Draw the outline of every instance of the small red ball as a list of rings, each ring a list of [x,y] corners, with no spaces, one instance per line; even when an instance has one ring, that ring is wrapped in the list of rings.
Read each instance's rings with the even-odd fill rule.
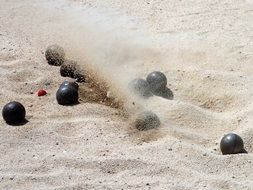
[[[48,93],[44,90],[42,89],[38,91],[37,94],[39,96],[43,96],[47,94]]]

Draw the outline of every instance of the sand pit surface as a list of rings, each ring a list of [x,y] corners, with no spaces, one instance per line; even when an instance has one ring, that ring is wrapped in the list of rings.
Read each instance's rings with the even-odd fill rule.
[[[19,101],[26,107],[28,124],[20,126],[9,126],[0,118],[0,189],[114,189],[174,189],[178,190],[203,189],[253,189],[253,137],[253,53],[253,0],[227,0],[223,1],[203,0],[185,1],[163,0],[124,0],[88,0],[78,1],[0,0],[0,107],[13,100]],[[65,48],[67,58],[75,60],[84,71],[91,71],[103,84],[108,93],[93,99],[91,90],[87,96],[87,86],[80,84],[80,104],[73,106],[59,106],[55,98],[55,94],[61,82],[65,80],[59,73],[59,68],[47,64],[44,53],[47,46],[56,43]],[[174,92],[174,100],[168,100],[157,97],[152,97],[146,100],[136,99],[127,89],[127,84],[136,77],[144,77],[153,70],[163,71],[168,79],[168,87]],[[230,132],[235,132],[243,138],[248,154],[229,155],[223,156],[219,149],[219,142],[223,135]],[[147,131],[138,131],[132,125],[131,120],[140,110],[152,110],[161,118],[161,128]],[[111,106],[100,97],[112,95],[120,102],[120,106]],[[46,89],[49,94],[39,98],[35,93],[41,88]]]

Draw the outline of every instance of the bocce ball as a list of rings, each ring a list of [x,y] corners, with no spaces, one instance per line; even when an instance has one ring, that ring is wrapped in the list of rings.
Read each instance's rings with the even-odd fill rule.
[[[78,101],[78,90],[74,87],[69,85],[69,86],[60,87],[57,92],[56,95],[56,97],[58,104],[63,105],[69,105],[76,104]]]
[[[152,93],[158,93],[166,88],[167,84],[167,80],[166,76],[161,72],[159,71],[155,71],[153,72],[152,72],[148,75],[146,79],[150,86],[150,91],[151,89]]]
[[[230,133],[226,135],[221,139],[220,146],[220,148],[223,155],[230,154],[235,154],[244,152],[244,144],[242,139],[239,135],[232,133]]]
[[[12,124],[19,123],[25,120],[26,111],[24,107],[21,103],[15,101],[11,101],[13,102],[10,102],[4,106],[2,111],[2,115],[4,119],[8,124]]]

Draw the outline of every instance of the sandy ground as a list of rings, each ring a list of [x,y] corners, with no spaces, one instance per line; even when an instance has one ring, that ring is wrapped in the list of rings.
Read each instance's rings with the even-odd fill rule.
[[[220,1],[206,0],[183,1],[167,0],[123,0],[94,0],[72,1],[0,0],[0,107],[13,100],[19,101],[25,105],[29,122],[22,126],[10,126],[0,119],[0,189],[149,189],[244,189],[253,189],[252,157],[253,91],[253,5],[253,1],[231,0]],[[63,80],[59,73],[59,67],[49,66],[44,57],[44,52],[47,46],[53,43],[58,43],[66,49],[67,57],[78,61],[83,70],[88,65],[110,84],[110,88],[116,95],[118,99],[125,101],[124,110],[130,116],[122,115],[122,110],[109,107],[98,101],[92,102],[86,101],[85,92],[80,95],[80,104],[71,107],[58,105],[55,98],[56,90]],[[169,88],[174,92],[174,99],[170,100],[154,97],[147,100],[138,100],[129,95],[124,86],[136,76],[144,77],[152,70],[161,70],[167,75]],[[162,125],[159,129],[142,132],[137,131],[132,125],[130,118],[142,109],[151,109],[160,117]],[[222,156],[219,148],[219,142],[223,135],[230,132],[235,132],[243,138],[248,154]],[[39,98],[35,93],[40,87],[48,90],[48,95]],[[136,108],[128,105],[135,101]],[[86,84],[80,84],[82,89]]]

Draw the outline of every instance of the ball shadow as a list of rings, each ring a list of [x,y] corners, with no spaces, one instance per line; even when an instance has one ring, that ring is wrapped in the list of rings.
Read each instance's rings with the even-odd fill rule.
[[[10,123],[12,122],[5,122],[9,125],[14,126],[22,126],[28,123],[29,121],[26,119],[25,119],[20,122]]]
[[[71,107],[72,106],[76,106],[80,104],[79,100],[78,102],[70,104],[61,104],[57,103],[62,106],[67,106]]]
[[[242,153],[247,154],[248,152],[244,149],[239,153]]]
[[[173,100],[174,99],[174,95],[172,91],[168,88],[167,87],[162,91],[154,93],[154,95],[164,98],[169,100]]]

